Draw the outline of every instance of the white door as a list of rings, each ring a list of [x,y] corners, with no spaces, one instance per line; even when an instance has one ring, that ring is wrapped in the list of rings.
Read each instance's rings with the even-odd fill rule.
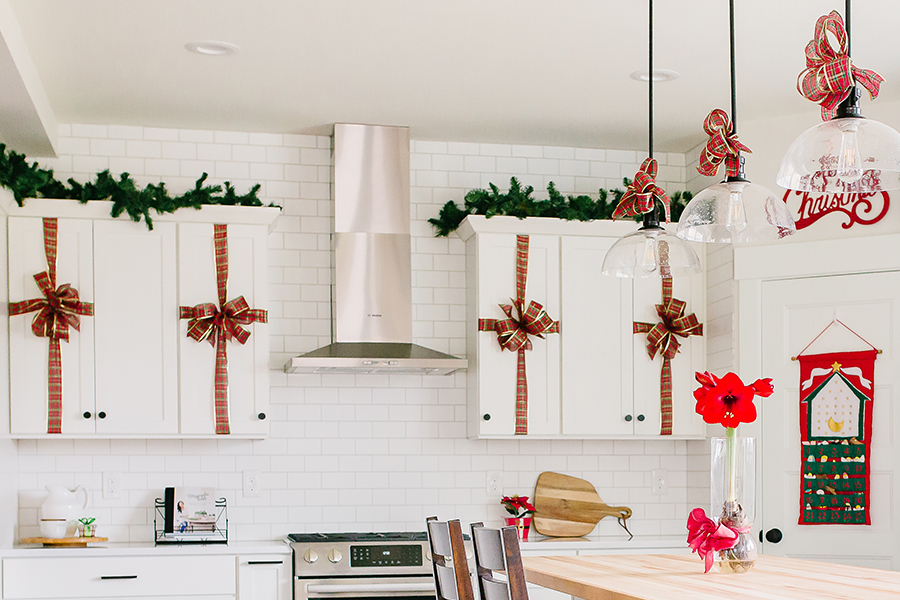
[[[681,436],[704,437],[705,429],[702,419],[695,411],[695,404],[692,393],[697,386],[693,373],[704,370],[706,360],[704,336],[691,335],[687,337],[676,336],[680,344],[678,354],[671,360],[672,382],[672,435]],[[663,361],[659,353],[651,360],[647,351],[647,333],[632,334],[632,352],[634,363],[634,433],[648,436],[659,435],[661,427],[660,379]],[[662,303],[662,284],[660,278],[641,278],[634,280],[634,302],[633,321],[655,324],[661,321],[655,305]],[[705,325],[705,308],[703,288],[703,276],[673,277],[673,297],[686,302],[684,315],[695,314],[700,323]]]
[[[35,312],[9,317],[10,347],[10,401],[11,434],[39,434],[47,432],[48,366],[48,338],[34,336],[30,328]],[[81,317],[80,331],[70,330],[70,341],[60,343],[62,366],[62,434],[94,433],[94,326],[92,317]],[[34,275],[48,269],[43,238],[43,219],[35,217],[10,217],[8,221],[9,243],[9,301],[14,302],[44,297],[34,281]],[[68,283],[78,290],[80,301],[94,301],[92,254],[92,224],[90,220],[58,219],[57,286]]]
[[[501,349],[493,331],[478,332],[477,344],[478,399],[481,416],[479,423],[481,435],[514,435],[517,376],[517,353]],[[549,334],[543,339],[532,337],[532,350],[525,352],[526,375],[528,390],[528,435],[560,434],[560,334]],[[477,236],[478,277],[476,318],[505,319],[505,315],[498,304],[512,304],[516,296],[516,234],[486,234]],[[560,320],[559,236],[530,235],[525,299],[526,304],[532,301],[540,302],[553,320]]]
[[[103,434],[124,433],[160,434],[178,432],[177,392],[178,312],[176,293],[175,223],[157,222],[150,232],[142,222],[97,220],[94,226],[96,372],[95,376],[97,417],[96,431]]]
[[[896,346],[900,339],[900,271],[762,282],[762,323],[761,360],[763,376],[773,378],[775,393],[772,397],[756,400],[762,415],[761,465],[762,511],[760,524],[764,533],[777,529],[783,536],[779,543],[762,542],[763,553],[888,569],[900,570],[900,539],[896,512],[900,495],[900,411],[897,406],[900,359]],[[799,363],[792,360],[835,316],[882,351],[875,362],[875,377],[871,458],[867,466],[871,471],[871,525],[798,525],[800,501]],[[805,354],[870,349],[867,345],[839,325],[835,324]]]
[[[560,317],[562,325],[562,434],[567,435],[630,435],[634,432],[632,364],[630,360],[632,344],[632,280],[602,275],[599,268],[607,252],[617,239],[582,236],[562,236],[561,287],[564,302]]]
[[[227,342],[230,431],[234,434],[264,434],[268,432],[268,350],[267,324],[252,323],[244,326],[251,334],[244,346],[233,340]],[[216,349],[206,341],[199,343],[186,335],[189,320],[183,319],[179,324],[180,367],[181,433],[210,434],[215,432],[214,385]],[[226,290],[227,302],[243,295],[252,309],[267,309],[266,278],[267,227],[253,225],[228,225],[228,278]],[[192,306],[207,302],[218,306],[214,249],[213,224],[181,223],[178,230],[179,306]]]

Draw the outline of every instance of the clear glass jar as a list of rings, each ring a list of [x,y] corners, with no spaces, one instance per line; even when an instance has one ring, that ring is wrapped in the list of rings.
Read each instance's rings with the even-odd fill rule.
[[[711,438],[711,506],[710,517],[738,532],[738,542],[731,548],[717,551],[714,564],[718,571],[738,573],[750,571],[758,556],[758,550],[752,536],[752,526],[755,516],[756,447],[754,438],[733,437]]]

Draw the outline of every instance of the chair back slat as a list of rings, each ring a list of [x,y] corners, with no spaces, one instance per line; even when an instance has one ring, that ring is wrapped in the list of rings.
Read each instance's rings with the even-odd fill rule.
[[[474,595],[471,578],[467,561],[461,526],[458,520],[443,522],[437,521],[437,517],[428,517],[426,521],[426,529],[430,547],[434,574],[437,600],[474,600]]]
[[[482,596],[483,600],[510,600],[508,588],[507,584],[504,582],[489,580],[483,580],[481,583]]]
[[[484,527],[482,523],[473,523],[471,527],[479,589],[483,600],[528,600],[528,596],[518,539],[518,530],[514,527],[505,527],[501,529],[492,529]],[[505,576],[495,577],[495,571],[503,571]]]
[[[477,548],[476,561],[481,567],[495,571],[501,571],[505,570],[505,565],[503,549],[500,530],[481,527],[474,527],[472,533],[475,547]]]

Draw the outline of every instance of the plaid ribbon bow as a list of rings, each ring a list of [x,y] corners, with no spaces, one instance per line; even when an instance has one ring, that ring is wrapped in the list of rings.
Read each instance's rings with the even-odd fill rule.
[[[516,266],[516,298],[513,305],[503,304],[499,305],[508,318],[504,319],[478,319],[478,331],[494,331],[497,335],[498,342],[502,350],[517,352],[517,374],[515,435],[527,435],[527,418],[528,400],[525,364],[525,351],[532,349],[532,342],[528,336],[532,335],[543,339],[545,334],[560,333],[560,324],[548,315],[541,304],[533,301],[525,305],[525,296],[527,276],[529,235],[517,235]],[[514,306],[519,317],[515,317],[513,311]]]
[[[186,335],[198,342],[207,341],[216,348],[215,377],[215,406],[216,434],[230,434],[228,400],[227,341],[232,339],[243,345],[252,334],[241,326],[255,322],[267,323],[267,311],[263,309],[251,309],[242,295],[230,301],[225,301],[228,275],[227,225],[215,224],[214,229],[215,261],[219,307],[209,302],[190,307],[180,306],[180,319],[190,319]]]
[[[661,399],[661,428],[660,435],[672,435],[672,384],[671,361],[678,353],[680,344],[676,336],[687,337],[691,335],[703,336],[703,326],[694,314],[685,315],[686,302],[673,298],[672,289],[672,278],[666,276],[668,271],[668,244],[661,243],[659,248],[661,261],[665,266],[660,266],[663,272],[662,285],[662,303],[655,306],[661,321],[655,324],[640,322],[633,322],[633,334],[647,333],[647,351],[652,361],[658,352],[663,358],[661,373],[660,395]]]
[[[613,220],[626,216],[637,216],[654,210],[655,200],[659,200],[665,207],[666,222],[670,222],[670,201],[665,191],[654,183],[658,168],[657,160],[648,157],[643,163],[615,209],[612,216]]]
[[[806,98],[821,105],[822,120],[828,120],[834,117],[836,108],[850,94],[856,82],[868,90],[872,100],[878,96],[880,85],[884,80],[877,72],[853,66],[847,50],[847,34],[842,17],[837,11],[833,11],[828,15],[822,15],[816,22],[814,38],[807,45],[805,50],[807,67],[798,77],[797,90]],[[839,45],[838,49],[833,48],[827,35],[828,31],[832,33]]]
[[[80,316],[93,316],[93,304],[89,302],[80,302],[78,291],[69,284],[56,285],[56,273],[58,250],[58,222],[56,218],[43,218],[44,244],[48,270],[34,275],[35,281],[44,297],[41,298],[9,303],[8,311],[11,316],[37,311],[32,321],[31,329],[36,337],[48,337],[49,345],[48,370],[48,434],[61,433],[62,409],[62,367],[60,341],[69,341],[69,326],[80,331]]]
[[[726,169],[726,177],[738,177],[740,169],[740,152],[752,152],[749,148],[737,140],[737,136],[733,132],[733,125],[727,113],[720,109],[713,109],[706,118],[703,125],[704,131],[708,134],[709,139],[701,154],[697,170],[701,175],[710,176],[716,175],[719,166],[724,160]]]

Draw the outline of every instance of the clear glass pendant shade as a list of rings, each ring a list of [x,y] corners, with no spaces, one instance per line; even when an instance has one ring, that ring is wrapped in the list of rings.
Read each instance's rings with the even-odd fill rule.
[[[763,186],[744,181],[729,181],[710,186],[693,197],[680,216],[677,229],[677,236],[688,241],[710,243],[738,243],[777,240],[796,232],[796,226],[785,203],[772,192]]]
[[[779,186],[793,190],[823,193],[865,193],[900,189],[900,133],[883,123],[860,117],[842,117],[821,123],[807,130],[793,142],[782,161],[776,181]]]
[[[609,250],[605,256],[601,270],[602,274],[620,277],[636,278],[655,277],[671,277],[699,273],[701,269],[699,260],[693,249],[682,240],[660,228],[652,227],[635,231],[620,238]]]

